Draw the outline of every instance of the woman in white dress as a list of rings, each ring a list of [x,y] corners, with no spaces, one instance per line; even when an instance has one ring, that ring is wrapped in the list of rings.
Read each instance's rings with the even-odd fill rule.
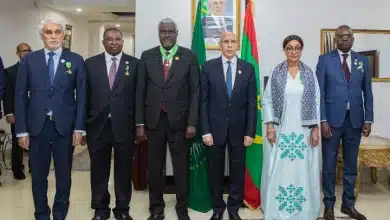
[[[304,45],[302,40],[299,36],[291,35],[284,40],[283,47],[287,60],[281,63],[273,69],[262,98],[263,120],[266,125],[267,138],[264,142],[264,159],[261,190],[262,196],[262,207],[266,220],[316,220],[320,215],[320,162],[319,139],[319,112],[320,98],[318,81],[311,69],[300,60],[302,50]]]

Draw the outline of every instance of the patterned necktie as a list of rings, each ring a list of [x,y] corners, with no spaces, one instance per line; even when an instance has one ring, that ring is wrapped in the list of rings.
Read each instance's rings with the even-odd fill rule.
[[[348,54],[344,54],[342,55],[343,57],[343,62],[342,66],[343,64],[343,69],[345,73],[346,77],[346,78],[349,82],[350,78],[350,71],[348,66],[347,61]]]
[[[233,88],[232,81],[232,72],[231,61],[227,61],[228,65],[227,71],[226,74],[226,82],[227,92],[230,99],[232,92],[232,86]]]
[[[49,71],[50,83],[52,85],[54,84],[55,70],[54,66],[54,62],[53,57],[55,54],[54,52],[49,52],[48,55],[49,55],[48,64]]]
[[[169,61],[168,59],[164,59],[164,76],[165,80],[167,80],[170,68]],[[170,52],[166,52],[166,55],[169,56]]]
[[[112,62],[109,72],[109,82],[110,88],[111,90],[115,79],[117,66],[116,63],[117,58],[115,57],[113,57],[111,58]]]

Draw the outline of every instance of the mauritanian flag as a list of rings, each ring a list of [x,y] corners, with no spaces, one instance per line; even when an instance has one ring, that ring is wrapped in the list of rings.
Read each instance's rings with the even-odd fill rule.
[[[260,190],[261,178],[263,155],[262,121],[260,101],[261,99],[261,88],[260,79],[261,81],[259,66],[259,60],[255,29],[253,16],[254,0],[246,0],[246,6],[242,41],[241,46],[241,59],[245,60],[254,66],[257,84],[258,114],[257,121],[256,136],[252,145],[246,149],[246,167],[245,172],[244,195],[244,202],[247,207],[251,209],[256,209],[260,207],[261,200],[260,195]]]
[[[210,187],[209,182],[207,158],[205,146],[203,144],[202,138],[199,133],[199,126],[197,129],[197,135],[192,142],[190,146],[189,167],[189,200],[188,198],[189,208],[197,211],[206,213],[212,208],[211,203]],[[205,17],[207,14],[207,0],[199,0],[196,13],[196,17],[193,32],[191,50],[196,54],[201,69],[206,60],[206,53],[203,29],[203,24]]]

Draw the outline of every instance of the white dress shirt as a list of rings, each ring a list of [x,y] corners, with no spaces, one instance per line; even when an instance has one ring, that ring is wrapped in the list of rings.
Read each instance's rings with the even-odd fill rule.
[[[110,70],[112,63],[113,63],[112,58],[115,57],[117,58],[116,63],[116,71],[118,71],[119,66],[120,62],[123,52],[120,52],[118,55],[114,56],[111,55],[105,51],[104,53],[106,62],[107,74],[108,77],[109,75]]]
[[[231,59],[230,60],[224,56],[222,54],[222,62],[224,74],[225,82],[226,84],[226,78],[228,66],[229,66],[228,61],[232,62],[230,63],[232,71],[232,88],[234,88],[235,79],[236,75],[237,65],[237,57],[235,56]],[[213,134],[206,134],[201,137],[206,137],[211,135]]]

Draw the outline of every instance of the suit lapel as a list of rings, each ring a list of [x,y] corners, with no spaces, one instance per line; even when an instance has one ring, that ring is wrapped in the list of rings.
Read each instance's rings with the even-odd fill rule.
[[[154,52],[155,52],[154,56],[153,58],[155,59],[153,63],[155,66],[156,71],[155,71],[157,75],[156,74],[157,81],[160,85],[164,86],[166,82],[164,76],[164,71],[162,55],[160,51],[159,47],[156,47]]]
[[[173,74],[176,68],[178,67],[175,67],[179,64],[180,60],[180,47],[179,47],[176,52],[176,53],[173,57],[172,59],[170,68],[166,82],[168,82]],[[179,60],[176,60],[177,59]]]
[[[240,84],[242,80],[242,77],[241,62],[239,58],[237,58],[237,64],[236,68],[234,84],[233,83],[232,97],[233,97],[234,92],[239,90],[235,88],[239,88]]]
[[[124,52],[121,57],[121,59],[119,63],[119,65],[114,81],[112,89],[113,91],[116,88],[119,83],[125,72],[125,68],[126,64],[125,65],[126,56]]]
[[[42,68],[42,76],[45,83],[47,87],[48,88],[50,89],[51,87],[50,83],[49,70],[46,60],[46,56],[44,50],[45,49],[41,49],[41,50],[37,52],[41,55],[40,56],[38,56],[37,64],[38,62]]]
[[[340,76],[345,83],[348,83],[348,81],[347,81],[345,73],[343,69],[340,56],[338,52],[338,50],[334,50],[332,56],[333,61],[336,65],[336,67],[338,71]]]
[[[68,61],[69,56],[68,52],[65,50],[63,50],[60,57],[56,71],[54,79],[53,87],[55,87],[60,81],[64,76],[66,74],[65,71],[66,71],[65,62],[70,62],[69,59]],[[64,63],[60,62],[63,60],[65,61]]]
[[[351,51],[351,67],[350,72],[351,74],[349,84],[351,84],[355,77],[356,75],[357,77],[358,71],[357,73],[358,69],[357,71],[356,66],[355,64],[354,66],[355,60],[358,60],[357,55],[357,53],[353,51]]]
[[[222,55],[219,59],[219,60],[218,64],[217,62],[218,68],[215,68],[217,69],[215,70],[220,69],[219,73],[218,74],[218,82],[221,82],[222,89],[224,94],[225,94],[226,98],[229,99],[227,91],[225,76],[223,63],[222,60]]]

